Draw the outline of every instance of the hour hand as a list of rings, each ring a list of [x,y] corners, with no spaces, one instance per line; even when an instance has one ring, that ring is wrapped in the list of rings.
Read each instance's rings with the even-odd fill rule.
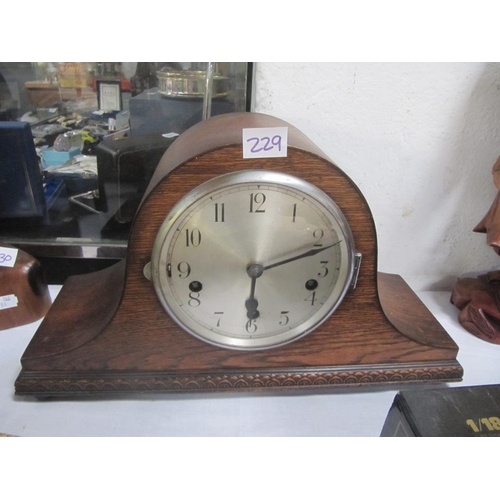
[[[251,289],[250,296],[245,302],[245,306],[247,310],[247,316],[249,320],[255,319],[259,317],[258,302],[255,298],[255,289],[257,278],[261,276],[264,270],[262,265],[258,264],[251,264],[247,269],[247,274],[252,278],[251,285]]]
[[[260,314],[257,308],[258,308],[258,302],[255,298],[251,297],[245,301],[245,306],[247,310],[247,316],[249,320],[256,319],[258,318]]]

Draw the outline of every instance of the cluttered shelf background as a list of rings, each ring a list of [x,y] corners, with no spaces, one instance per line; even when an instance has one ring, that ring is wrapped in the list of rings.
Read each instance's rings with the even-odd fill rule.
[[[179,134],[208,116],[239,111],[249,111],[251,105],[252,63],[156,62],[122,63],[47,63],[0,63],[0,154],[11,159],[15,147],[16,161],[3,162],[0,190],[0,240],[18,247],[34,255],[43,264],[49,283],[62,283],[70,275],[102,269],[125,257],[130,226],[148,183],[161,157]],[[18,129],[21,123],[29,132]],[[26,134],[33,136],[32,145]]]

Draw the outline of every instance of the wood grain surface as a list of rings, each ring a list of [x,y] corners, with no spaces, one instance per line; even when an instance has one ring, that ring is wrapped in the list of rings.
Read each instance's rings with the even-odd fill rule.
[[[216,117],[195,126],[177,139],[161,160],[133,224],[126,261],[101,272],[69,279],[22,357],[23,370],[16,384],[16,392],[28,394],[106,393],[141,390],[147,391],[234,390],[239,388],[260,388],[268,383],[270,387],[324,386],[331,384],[355,384],[386,383],[406,377],[410,381],[425,381],[435,379],[461,379],[461,366],[456,361],[458,347],[400,277],[377,273],[377,245],[374,221],[366,201],[353,182],[302,134],[290,126],[288,156],[284,158],[242,159],[241,128],[257,126],[283,126],[283,121],[264,115],[234,113]],[[288,345],[261,351],[235,351],[206,344],[180,329],[162,308],[151,282],[144,277],[143,268],[150,260],[156,233],[173,206],[186,194],[201,183],[225,173],[249,169],[262,169],[292,174],[318,186],[330,196],[343,212],[351,228],[357,251],[363,255],[357,286],[349,292],[333,315],[312,333]]]

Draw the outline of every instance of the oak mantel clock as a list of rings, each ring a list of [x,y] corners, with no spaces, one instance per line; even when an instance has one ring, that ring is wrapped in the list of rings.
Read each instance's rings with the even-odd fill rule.
[[[16,393],[39,397],[105,395],[139,392],[189,392],[307,388],[322,389],[338,386],[461,380],[463,370],[456,359],[458,347],[400,277],[377,272],[377,248],[375,228],[369,207],[356,185],[303,134],[289,124],[271,116],[253,113],[235,113],[213,117],[190,128],[173,143],[161,160],[136,215],[130,236],[126,260],[100,272],[69,278],[21,358],[22,370],[16,382]],[[246,131],[258,132],[245,141]],[[285,131],[284,136],[272,134],[273,130]],[[272,133],[260,137],[258,131]]]

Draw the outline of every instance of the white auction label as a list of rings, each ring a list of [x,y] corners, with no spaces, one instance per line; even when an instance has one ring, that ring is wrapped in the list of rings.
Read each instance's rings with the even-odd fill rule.
[[[287,157],[287,151],[288,127],[271,127],[267,128],[247,128],[242,130],[243,150],[243,158],[259,158],[282,157]]]
[[[15,295],[11,294],[12,295],[1,296],[0,299],[0,310],[5,309],[7,309],[17,307],[18,303],[18,299]]]
[[[18,250],[19,249],[13,248],[0,247],[0,266],[7,267],[14,267],[17,258]]]

